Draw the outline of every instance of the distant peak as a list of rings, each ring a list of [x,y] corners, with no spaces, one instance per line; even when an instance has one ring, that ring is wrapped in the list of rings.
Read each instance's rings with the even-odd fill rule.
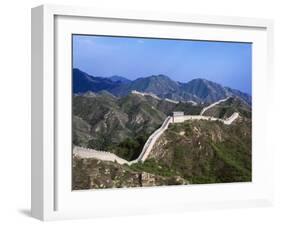
[[[95,93],[91,91],[88,91],[84,93],[83,92],[82,96],[87,97],[96,97],[96,93]]]
[[[212,82],[208,80],[203,78],[196,78],[191,80],[190,81],[190,82],[195,81],[208,82]]]
[[[77,75],[84,75],[92,77],[95,77],[85,72],[78,68],[73,68],[73,73]]]
[[[187,83],[193,84],[196,83],[194,84],[199,83],[203,83],[204,85],[211,86],[209,85],[214,86],[212,85],[219,86],[223,86],[215,82],[202,78],[195,78],[197,79],[193,79]]]
[[[73,71],[80,72],[86,74],[87,74],[87,73],[83,71],[78,68],[73,68]]]
[[[122,76],[116,75],[112,75],[114,76],[107,77],[112,81],[116,82],[120,82],[127,83],[132,81]]]
[[[163,74],[159,74],[156,76],[163,77],[168,77],[168,76]]]
[[[167,75],[161,74],[157,74],[159,75],[152,75],[147,77],[147,78],[151,78],[162,79],[166,79],[171,80]]]
[[[158,77],[162,77],[169,78],[167,75],[161,74],[155,75]]]

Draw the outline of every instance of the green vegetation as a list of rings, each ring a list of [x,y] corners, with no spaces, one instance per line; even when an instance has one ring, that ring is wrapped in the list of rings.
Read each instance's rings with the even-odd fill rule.
[[[252,146],[251,139],[252,135],[251,108],[242,101],[236,98],[230,99],[206,111],[206,115],[222,118],[226,118],[239,111],[240,116],[232,125],[226,125],[218,121],[201,120],[187,121],[183,123],[171,124],[162,136],[156,142],[147,160],[141,163],[137,163],[130,166],[101,161],[77,159],[75,165],[75,183],[79,185],[77,188],[94,186],[101,187],[143,186],[147,185],[180,184],[190,183],[195,184],[231,182],[244,182],[252,180],[252,159],[251,150]],[[120,99],[105,93],[85,96],[75,96],[73,102],[73,141],[75,145],[112,152],[129,161],[136,159],[140,154],[145,143],[150,135],[163,123],[164,119],[174,111],[183,111],[187,114],[199,114],[202,108],[201,104],[196,106],[186,103],[173,103],[153,98],[136,95],[129,95]]]
[[[239,112],[241,116],[248,118],[251,118],[251,108],[244,102],[237,98],[231,97],[226,101],[222,102],[219,104],[207,110],[204,114],[204,115],[211,116],[219,118],[227,118],[231,116],[234,112]]]
[[[158,166],[159,170],[155,169],[156,164],[149,161],[144,164],[136,164],[130,167],[126,165],[121,165],[117,163],[113,162],[101,161],[94,159],[82,159],[74,157],[73,163],[72,187],[74,190],[87,189],[111,188],[132,187],[154,186],[167,185],[175,185],[186,184],[189,182],[178,176],[170,176],[174,174],[169,173],[169,169],[164,169],[163,173],[160,169],[160,166]],[[154,172],[159,172],[156,174],[152,173]]]
[[[111,146],[110,149],[113,150],[114,153],[120,157],[125,159],[129,161],[136,159],[140,154],[145,143],[149,136],[148,135],[144,136],[138,135],[135,139],[129,138],[127,138],[116,146]]]
[[[153,170],[160,162],[169,168],[171,172],[175,172],[179,175],[193,184],[231,182],[236,182],[251,181],[251,125],[250,120],[245,118],[239,122],[235,123],[230,126],[224,125],[223,123],[211,121],[188,121],[184,123],[172,124],[158,142],[151,153],[150,158],[155,160],[156,166],[150,166]]]
[[[100,150],[112,152],[127,160],[132,160],[138,157],[146,140],[148,139],[149,135],[159,128],[167,116],[172,114],[174,110],[183,110],[187,114],[198,114],[203,107],[199,105],[195,106],[189,103],[180,103],[176,104],[162,100],[159,100],[149,96],[144,97],[139,95],[130,94],[119,99],[108,92],[104,91],[97,93],[88,93],[84,95],[75,95],[73,98],[73,144],[79,146]]]
[[[173,176],[177,176],[178,174],[172,169],[166,165],[160,162],[156,162],[154,159],[150,159],[143,162],[141,162],[133,164],[130,166],[129,166],[132,170],[140,172],[146,172],[166,177]]]

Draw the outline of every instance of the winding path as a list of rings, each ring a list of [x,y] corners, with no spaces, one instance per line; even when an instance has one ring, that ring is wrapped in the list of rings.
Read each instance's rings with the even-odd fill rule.
[[[172,121],[172,117],[170,116],[168,116],[163,123],[161,127],[154,132],[148,139],[145,144],[140,155],[139,156],[136,160],[131,161],[131,165],[133,163],[139,162],[137,161],[142,161],[142,162],[146,160],[153,147],[153,146],[157,140],[164,132],[168,127],[169,125]]]
[[[235,120],[239,117],[239,113],[235,112],[228,118],[224,120],[222,119],[208,116],[194,115],[179,116],[179,117],[183,117],[181,121],[179,122],[174,122],[172,117],[170,116],[166,118],[161,127],[154,132],[148,139],[146,142],[140,155],[136,160],[130,162],[131,164],[140,161],[145,161],[149,155],[153,147],[157,140],[165,131],[168,127],[170,123],[179,123],[190,120],[202,120],[215,121],[219,121],[225,124],[225,125],[229,125]]]
[[[215,102],[208,106],[202,109],[202,112],[201,110],[200,115],[203,115],[204,113],[204,112],[213,107],[216,105],[217,105],[228,100],[230,97],[227,97],[227,98],[219,100],[220,101]]]
[[[215,121],[219,121],[225,124],[225,125],[229,125],[233,123],[239,116],[238,112],[233,113],[230,117],[226,119],[222,119],[209,116],[203,116],[202,114],[207,110],[216,105],[229,99],[229,97],[218,101],[206,107],[201,111],[200,115],[189,115],[179,116],[176,118],[169,116],[166,118],[160,128],[159,128],[152,133],[146,142],[138,158],[132,161],[128,161],[119,157],[113,153],[91,149],[75,146],[73,150],[73,155],[82,158],[94,158],[105,161],[109,161],[116,162],[120,164],[126,164],[130,165],[138,162],[142,162],[146,160],[150,153],[154,145],[158,139],[165,131],[168,127],[170,123],[181,123],[185,121],[192,120],[202,120]]]
[[[73,151],[73,155],[82,158],[93,158],[105,161],[108,161],[115,162],[115,161],[120,164],[127,164],[129,163],[127,160],[123,159],[112,153],[104,151],[100,151],[92,149],[76,146],[74,146]]]

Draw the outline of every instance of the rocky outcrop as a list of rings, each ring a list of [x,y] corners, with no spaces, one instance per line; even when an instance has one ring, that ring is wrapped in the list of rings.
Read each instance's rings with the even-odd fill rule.
[[[157,141],[154,145],[146,161],[153,160],[159,164],[166,165],[170,169],[180,173],[180,176],[194,184],[203,183],[241,182],[246,181],[251,181],[251,169],[252,165],[251,158],[251,152],[252,148],[251,141],[251,120],[240,116],[231,126],[221,123],[217,123],[213,121],[203,120],[190,120],[183,123],[175,123],[171,125]]]
[[[170,176],[166,177],[145,172],[133,170],[129,167],[125,165],[121,165],[117,163],[88,158],[83,159],[78,157],[73,157],[73,180],[72,187],[74,190],[89,189],[111,188],[142,187],[150,186],[173,185],[188,184],[188,181],[178,176]]]

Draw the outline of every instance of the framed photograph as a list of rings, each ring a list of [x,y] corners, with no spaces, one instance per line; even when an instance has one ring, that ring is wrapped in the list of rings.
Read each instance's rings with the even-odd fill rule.
[[[172,14],[156,14],[152,12],[127,12],[60,6],[45,5],[32,9],[32,216],[44,220],[169,212],[199,209],[259,206],[269,205],[273,202],[272,165],[272,152],[267,141],[267,117],[271,104],[270,98],[272,79],[273,21],[262,19]]]

